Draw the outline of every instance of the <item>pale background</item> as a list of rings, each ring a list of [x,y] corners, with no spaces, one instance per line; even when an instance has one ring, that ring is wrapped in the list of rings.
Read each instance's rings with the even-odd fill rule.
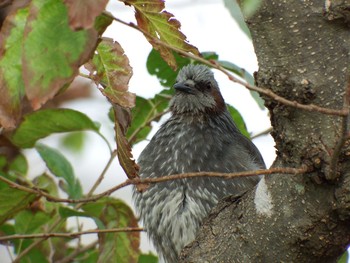
[[[182,24],[181,30],[187,37],[190,43],[198,48],[200,52],[207,51],[214,51],[219,54],[221,60],[226,60],[234,63],[252,73],[258,69],[256,58],[251,41],[239,28],[224,5],[223,0],[167,0],[166,5],[166,10],[172,13]],[[146,68],[146,60],[151,48],[141,33],[133,29],[117,23],[113,23],[104,34],[118,41],[123,47],[133,69],[133,76],[130,82],[130,90],[142,96],[149,98],[162,89],[156,77],[149,75]],[[256,134],[270,127],[270,123],[267,110],[261,111],[245,88],[229,81],[223,73],[214,71],[217,80],[225,100],[239,110],[245,120],[249,133]],[[64,154],[74,166],[75,173],[80,179],[85,192],[89,190],[102,171],[109,158],[109,151],[103,141],[96,134],[88,133],[88,142],[82,153],[76,154],[64,150]],[[93,99],[86,99],[64,105],[84,112],[94,120],[102,124],[101,130],[113,146],[113,126],[106,116],[110,106],[97,89]],[[125,181],[126,177],[116,160],[112,165],[103,181],[94,193],[99,193]],[[268,167],[272,164],[275,157],[274,143],[270,135],[266,135],[253,140],[261,152]],[[107,8],[115,16],[127,22],[135,22],[133,9],[117,1],[111,1]],[[27,150],[26,154],[30,165],[30,176],[35,176],[46,170],[35,150]],[[116,192],[112,195],[122,199],[132,206],[131,197],[131,187],[127,187]],[[137,144],[132,150],[136,159],[147,143],[147,141]],[[0,262],[11,262],[4,247],[0,245]],[[54,147],[58,146],[57,139],[60,135],[56,135],[44,140],[47,145]],[[153,249],[143,233],[141,249],[145,252]],[[91,220],[80,220],[84,225],[84,229],[90,229],[96,227]],[[90,242],[94,235],[83,236],[83,242]],[[159,128],[159,123],[154,125]]]

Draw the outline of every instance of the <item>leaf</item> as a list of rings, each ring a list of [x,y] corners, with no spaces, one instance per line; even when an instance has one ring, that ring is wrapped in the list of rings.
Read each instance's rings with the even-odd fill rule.
[[[52,177],[45,173],[41,175],[34,178],[33,181],[36,187],[47,192],[48,193],[53,196],[58,196],[58,188],[56,183],[53,179]]]
[[[86,29],[91,28],[94,24],[95,19],[105,8],[109,0],[63,0],[65,4],[66,4],[68,8],[69,24],[72,29],[82,29],[82,28]]]
[[[100,250],[98,262],[115,262],[117,258],[119,263],[137,262],[139,252],[140,232],[115,232],[117,233],[99,234],[99,246]],[[99,218],[104,224],[106,228],[138,227],[137,220],[131,208],[122,201],[114,198],[103,198],[94,203],[86,204],[82,206],[82,209],[92,216]]]
[[[225,6],[229,11],[231,15],[237,23],[238,25],[245,34],[251,39],[251,36],[250,31],[245,22],[240,8],[237,2],[237,1],[228,0],[224,0]]]
[[[233,106],[229,105],[227,105],[229,111],[237,127],[243,135],[247,137],[248,138],[250,138],[250,135],[246,128],[246,126],[244,120],[241,115]]]
[[[2,25],[0,35],[0,94],[1,92],[0,101],[0,125],[6,129],[11,129],[15,128],[21,117],[23,105],[23,99],[25,95],[24,84],[22,77],[22,63],[21,59],[22,55],[22,49],[23,35],[25,24],[28,14],[28,8],[22,8],[8,15]]]
[[[181,68],[186,65],[190,63],[190,59],[185,57],[183,57],[175,53],[173,53],[175,59],[178,66],[178,70],[174,71],[161,56],[159,52],[157,50],[153,49],[152,49],[148,56],[146,64],[148,72],[152,75],[156,75],[162,86],[167,87],[172,87],[175,82],[178,73]]]
[[[59,214],[62,218],[75,217],[83,217],[92,218],[95,222],[98,228],[101,229],[105,229],[104,225],[100,219],[96,217],[94,217],[85,212],[78,211],[71,209],[67,207],[59,207]]]
[[[36,149],[46,164],[51,173],[57,177],[64,179],[66,184],[66,189],[64,189],[70,198],[77,199],[82,197],[82,188],[79,180],[75,177],[73,169],[71,165],[67,159],[58,151],[43,144],[36,144]]]
[[[128,84],[132,74],[132,70],[129,64],[129,61],[120,45],[109,38],[102,38],[102,40],[97,47],[96,52],[92,60],[85,66],[90,72],[90,76],[94,79],[97,84],[100,83],[104,87],[101,91],[111,102],[127,108],[132,108],[135,103],[135,94],[128,92]]]
[[[176,70],[177,68],[176,60],[171,49],[160,44],[159,41],[163,42],[172,47],[186,52],[190,52],[194,54],[199,55],[197,48],[191,45],[186,41],[186,37],[180,30],[180,22],[174,18],[173,14],[165,11],[164,1],[160,0],[153,1],[143,0],[125,0],[124,3],[134,7],[136,12],[135,14],[138,26],[143,30],[145,36],[155,49],[159,51],[164,60],[168,63],[170,67]]]
[[[147,254],[142,254],[139,256],[138,263],[158,263],[158,257],[155,255],[151,253]]]
[[[48,100],[52,98],[63,86],[71,82],[78,72],[80,66],[89,59],[95,47],[97,40],[97,33],[94,29],[74,31],[69,27],[67,9],[63,2],[55,0],[32,0],[29,12],[29,16],[25,27],[22,59],[23,65],[23,77],[26,88],[26,94],[33,108],[37,109]]]
[[[219,59],[219,55],[216,53],[211,51],[207,51],[205,52],[201,52],[201,56],[202,55],[204,59],[209,60],[216,60],[216,61]]]
[[[18,154],[15,158],[9,165],[9,171],[17,173],[23,176],[24,176],[27,174],[28,168],[28,164],[27,160],[23,154]]]
[[[89,130],[97,132],[100,127],[84,114],[80,112],[74,110],[68,109],[48,109],[34,112],[25,116],[23,121],[11,137],[11,141],[16,145],[22,148],[28,148],[33,147],[37,140],[46,137],[51,134],[56,133],[68,132],[73,131],[78,131]]]
[[[116,136],[117,150],[118,159],[121,166],[129,179],[135,178],[137,176],[139,168],[134,159],[131,151],[131,147],[127,140],[125,136],[126,128],[126,124],[128,127],[128,118],[130,121],[129,112],[124,111],[118,104],[113,106],[114,111],[115,127],[114,126]],[[123,123],[123,125],[120,124]]]
[[[130,123],[130,108],[134,107],[135,103],[135,94],[128,92],[128,83],[132,73],[128,58],[125,55],[123,50],[119,44],[108,38],[103,38],[97,49],[97,54],[95,54],[92,60],[86,66],[94,80],[105,88],[100,91],[112,102],[114,113],[114,118],[117,148],[117,153],[120,164],[129,178],[133,178],[137,176],[138,168],[134,160],[131,152],[131,148],[126,139],[125,136],[126,131]]]
[[[17,213],[26,208],[36,199],[36,195],[26,192],[11,188],[7,187],[2,187],[0,193],[0,225],[10,218],[13,218]]]
[[[132,115],[133,119],[130,127],[127,132],[126,136],[128,140],[132,145],[143,140],[146,138],[151,130],[151,125],[152,121],[157,121],[164,115],[169,103],[171,96],[174,91],[171,89],[172,90],[164,90],[157,94],[151,99],[147,99],[137,96],[136,101],[136,106],[132,110]]]
[[[337,263],[348,263],[349,261],[349,253],[347,250],[340,258]]]
[[[231,71],[242,78],[247,81],[247,83],[253,86],[255,85],[254,77],[248,72],[243,68],[240,67],[233,63],[226,61],[218,61],[219,64],[225,68]],[[257,92],[253,91],[250,91],[251,95],[255,100],[260,108],[261,110],[265,109],[264,102],[264,101]]]
[[[62,138],[61,140],[61,144],[66,148],[72,151],[73,152],[77,153],[81,152],[84,147],[86,140],[86,134],[83,132],[71,132],[73,133],[69,133]]]
[[[113,15],[112,15],[108,12],[106,11],[96,17],[94,25],[95,30],[97,30],[98,34],[101,36],[109,25],[113,22]]]
[[[245,0],[241,2],[241,8],[242,12],[246,18],[248,18],[252,16],[260,7],[262,3],[262,1],[260,0]]]
[[[34,213],[32,211],[24,210],[17,214],[15,218],[15,227],[16,233],[24,234],[28,234],[35,233],[43,231],[43,229],[38,229],[45,224],[46,224],[53,218],[49,216],[49,215],[39,211]]]

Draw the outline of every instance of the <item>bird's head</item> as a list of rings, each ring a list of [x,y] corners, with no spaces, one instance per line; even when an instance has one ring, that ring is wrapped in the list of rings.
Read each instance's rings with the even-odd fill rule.
[[[218,114],[225,110],[226,106],[217,83],[211,70],[207,66],[190,64],[184,67],[180,70],[174,85],[175,93],[170,103],[170,108],[173,114],[191,114],[195,115],[202,114]]]

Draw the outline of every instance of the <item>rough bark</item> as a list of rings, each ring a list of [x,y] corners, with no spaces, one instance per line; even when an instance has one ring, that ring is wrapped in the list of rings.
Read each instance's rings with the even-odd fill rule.
[[[277,158],[272,167],[299,167],[306,164],[310,169],[310,173],[299,175],[267,175],[254,190],[241,197],[224,199],[203,224],[197,239],[183,250],[181,262],[336,262],[337,258],[345,251],[350,241],[350,147],[345,139],[349,132],[346,117],[330,115],[288,107],[265,96],[266,105],[270,111],[272,124],[274,129],[272,134],[276,142]],[[268,89],[290,100],[305,104],[315,104],[322,107],[340,109],[344,108],[344,100],[350,72],[350,29],[349,25],[350,9],[349,1],[292,0],[284,1],[275,1],[265,0],[257,12],[247,20],[251,33],[259,64],[259,70],[255,75],[257,86]]]

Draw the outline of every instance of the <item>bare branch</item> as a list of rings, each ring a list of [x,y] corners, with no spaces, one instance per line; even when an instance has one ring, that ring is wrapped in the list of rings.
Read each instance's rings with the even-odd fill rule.
[[[105,175],[113,161],[117,155],[117,151],[115,149],[111,154],[111,155],[107,163],[102,172],[90,190],[87,195],[89,196],[93,194],[93,193],[101,183],[104,178]]]
[[[0,180],[6,182],[12,187],[41,196],[45,197],[47,201],[54,202],[77,203],[81,203],[79,204],[95,201],[103,197],[111,195],[114,192],[129,185],[149,184],[153,183],[157,183],[188,178],[205,177],[217,177],[227,179],[231,179],[239,177],[255,176],[259,175],[276,174],[302,174],[310,171],[310,168],[306,166],[302,166],[298,168],[281,167],[251,171],[247,171],[234,173],[204,172],[200,172],[177,174],[159,177],[157,178],[148,178],[142,179],[140,178],[128,179],[124,182],[115,186],[108,190],[99,194],[81,199],[77,199],[59,198],[52,196],[43,191],[39,189],[26,187],[19,185],[7,179],[0,176]],[[78,209],[82,206],[77,205],[76,209]]]
[[[264,135],[268,135],[273,129],[274,128],[270,127],[262,131],[252,135],[251,138],[252,140],[259,137]]]
[[[87,245],[83,247],[78,247],[69,255],[58,261],[55,262],[57,263],[68,263],[73,262],[74,259],[79,255],[95,247],[99,242],[98,240],[93,242],[92,243]]]
[[[125,232],[138,232],[143,231],[143,228],[137,227],[127,227],[123,228],[101,229],[95,229],[77,232],[67,233],[50,233],[28,234],[22,234],[24,235],[19,234],[6,236],[0,236],[0,241],[8,241],[18,239],[35,239],[40,238],[38,239],[59,238],[73,238],[71,239],[77,238],[83,235],[92,234],[110,233]]]

